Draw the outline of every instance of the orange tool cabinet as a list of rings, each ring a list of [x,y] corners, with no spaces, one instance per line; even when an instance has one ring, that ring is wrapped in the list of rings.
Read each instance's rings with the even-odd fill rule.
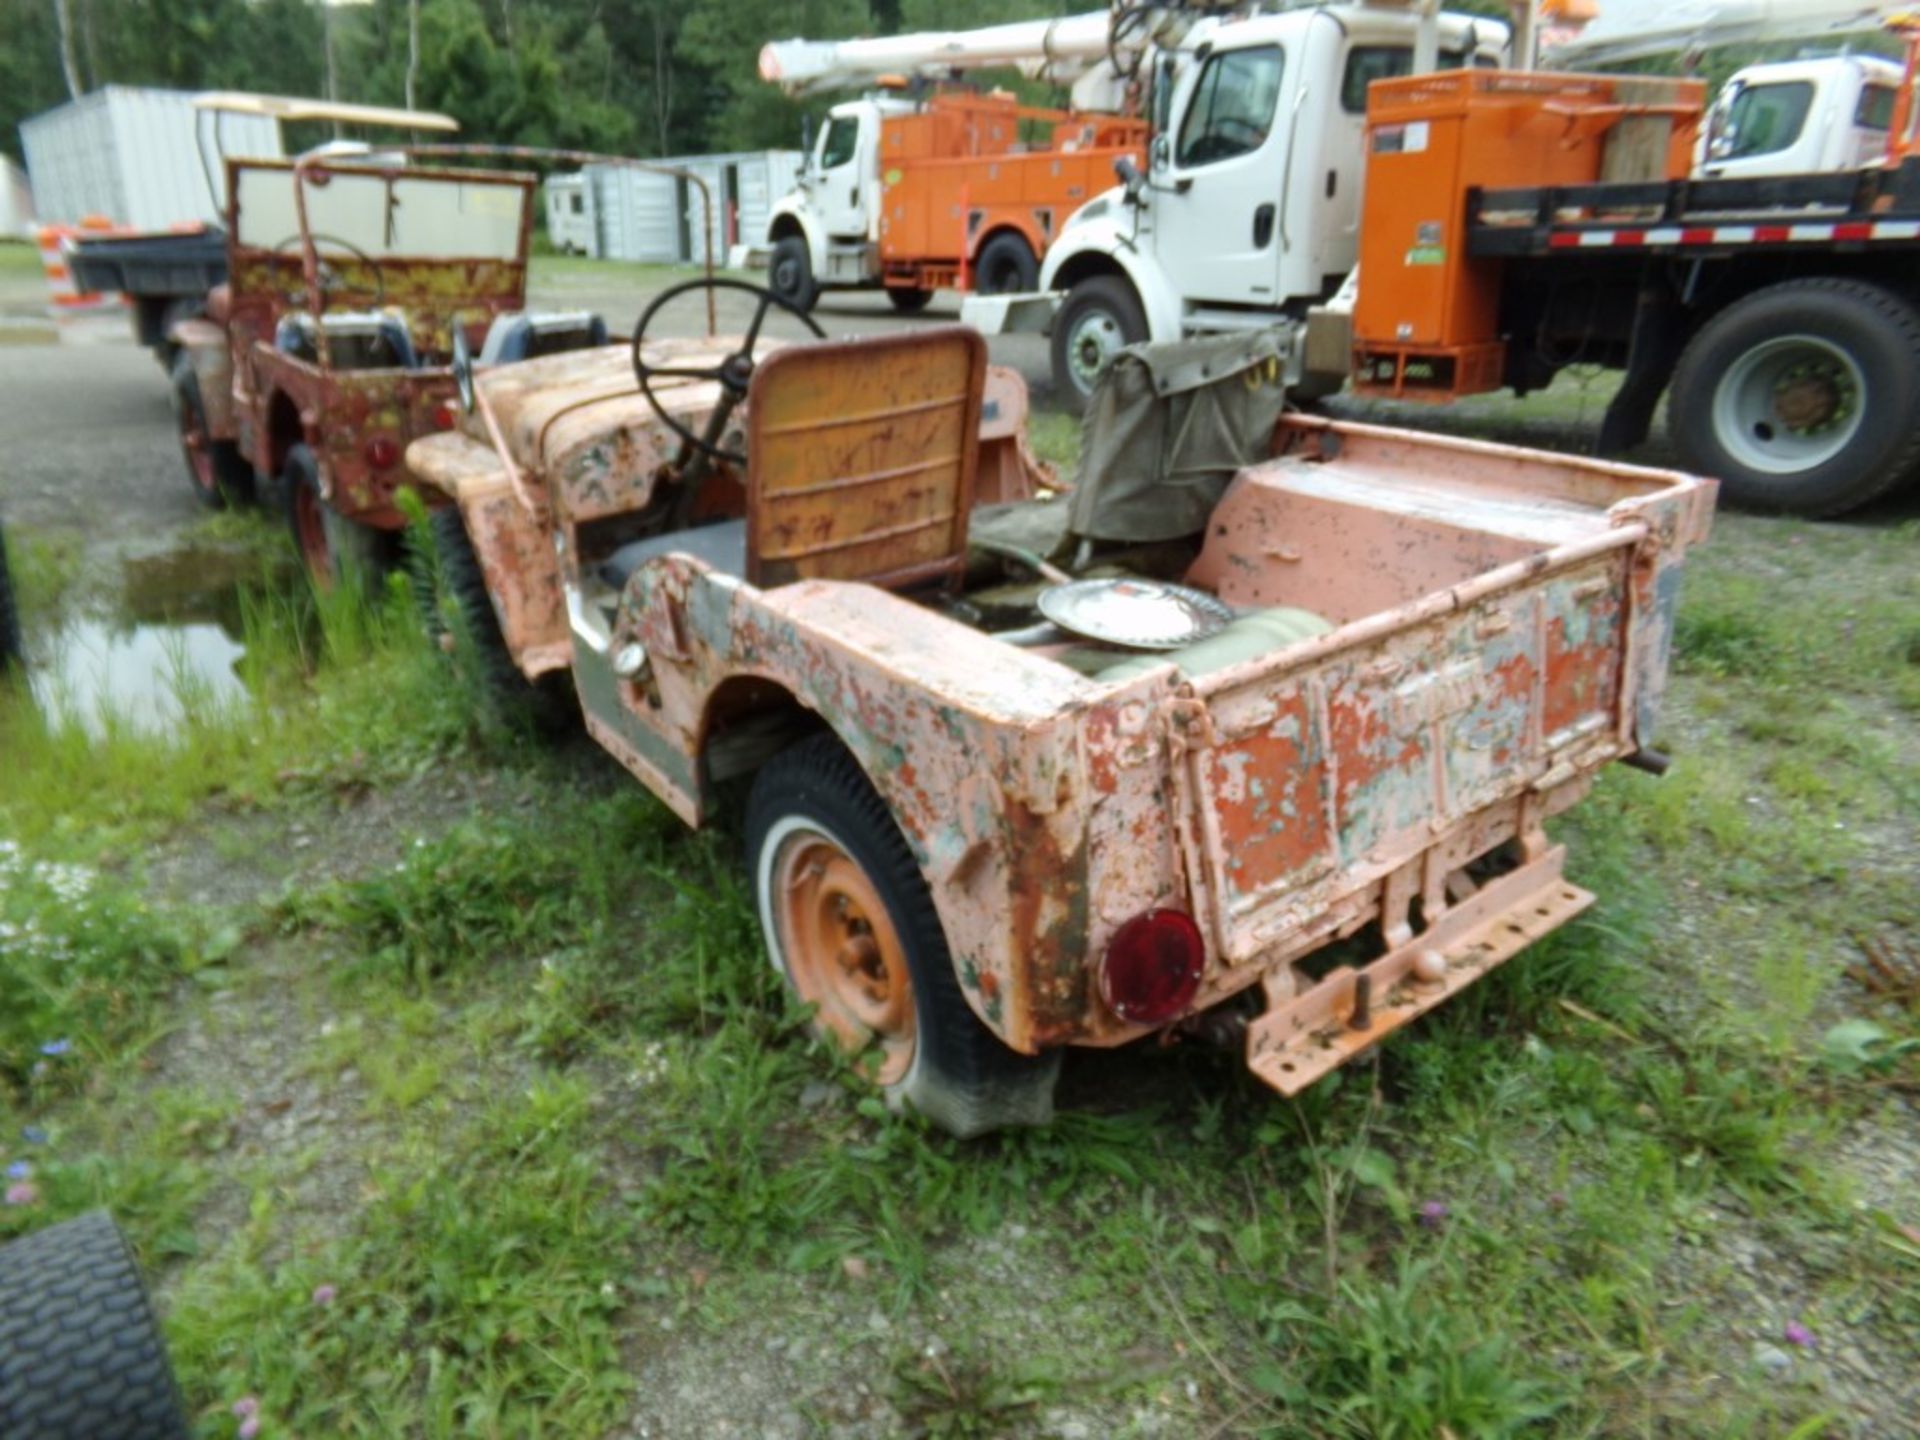
[[[1685,177],[1705,95],[1700,82],[1480,70],[1459,70],[1375,82],[1369,90],[1366,181],[1361,232],[1359,292],[1354,311],[1353,387],[1361,393],[1442,400],[1499,388],[1505,359],[1498,317],[1506,261],[1467,253],[1467,192],[1479,188],[1569,186],[1609,180],[1661,180]]]

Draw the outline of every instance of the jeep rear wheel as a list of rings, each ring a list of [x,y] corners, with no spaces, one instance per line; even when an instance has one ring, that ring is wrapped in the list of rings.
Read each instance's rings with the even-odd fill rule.
[[[1007,1126],[1045,1123],[1050,1118],[1059,1052],[1029,1058],[1010,1050],[974,1015],[963,994],[925,881],[886,805],[847,750],[831,735],[818,735],[779,754],[756,775],[747,816],[749,864],[770,959],[802,1002],[814,1007],[816,1031],[848,1054],[865,1057],[868,1073],[893,1105],[913,1108],[947,1131],[964,1138]]]
[[[179,353],[172,363],[171,378],[176,425],[189,482],[198,500],[213,510],[244,500],[251,490],[252,471],[231,442],[218,441],[211,435],[198,378],[190,356]]]
[[[327,591],[351,575],[370,588],[377,588],[393,561],[397,537],[341,517],[323,498],[317,461],[309,446],[297,444],[289,448],[282,474],[290,531],[305,570],[317,588]]]

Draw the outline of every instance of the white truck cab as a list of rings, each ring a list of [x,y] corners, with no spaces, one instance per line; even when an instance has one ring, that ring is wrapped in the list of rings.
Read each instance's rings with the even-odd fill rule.
[[[1751,65],[1735,73],[1719,91],[1696,150],[1695,174],[1710,178],[1741,178],[1851,170],[1876,162],[1884,153],[1894,104],[1903,73],[1900,65],[1872,55],[1844,55]]]
[[[968,297],[962,318],[985,331],[1052,331],[1054,378],[1059,401],[1077,409],[1117,350],[1128,344],[1304,320],[1307,308],[1336,292],[1357,261],[1367,86],[1376,79],[1412,73],[1420,18],[1410,9],[1357,5],[1202,21],[1151,61],[1154,131],[1147,173],[1090,201],[1070,217],[1047,253],[1036,294]],[[1437,23],[1436,67],[1498,66],[1507,52],[1508,27],[1485,17],[1441,15]]]

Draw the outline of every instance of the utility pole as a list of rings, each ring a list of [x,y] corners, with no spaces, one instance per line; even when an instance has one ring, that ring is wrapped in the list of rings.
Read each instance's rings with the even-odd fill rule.
[[[74,52],[70,5],[70,0],[53,0],[61,62],[66,83],[71,98],[78,101],[83,91]]]

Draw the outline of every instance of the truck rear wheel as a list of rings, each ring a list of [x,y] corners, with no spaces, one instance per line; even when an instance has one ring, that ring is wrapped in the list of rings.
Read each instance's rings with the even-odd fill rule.
[[[176,423],[188,479],[196,497],[207,507],[216,509],[248,499],[252,489],[252,471],[233,444],[212,438],[197,375],[189,355],[177,354],[172,363],[171,378]]]
[[[38,1231],[0,1248],[0,1434],[44,1440],[185,1440],[187,1432],[164,1344],[133,1257],[113,1221],[103,1210]]]
[[[1819,517],[1837,515],[1864,506],[1920,469],[1920,316],[1906,300],[1868,283],[1813,278],[1778,284],[1753,293],[1710,319],[1690,341],[1674,373],[1669,402],[1669,431],[1686,467],[1720,478],[1726,498],[1743,506]]]
[[[1075,415],[1083,411],[1097,383],[1121,349],[1149,338],[1144,312],[1129,282],[1122,276],[1101,275],[1074,284],[1055,321],[1052,337],[1052,373],[1057,403]]]
[[[975,289],[986,295],[1031,292],[1037,284],[1038,262],[1026,240],[1017,233],[1003,232],[992,237],[981,250],[974,266]]]
[[[790,235],[774,242],[769,261],[769,287],[779,298],[804,313],[810,312],[817,300],[819,291],[812,271],[809,247],[803,237]]]
[[[1014,1125],[1044,1124],[1050,1118],[1059,1053],[1028,1057],[1008,1049],[974,1014],[963,995],[928,887],[888,808],[847,750],[832,735],[819,735],[791,747],[767,763],[755,778],[747,813],[748,858],[770,959],[802,1001],[814,1006],[817,1032],[849,1053],[870,1057],[869,1072],[892,1105],[912,1107],[944,1130],[963,1138]]]

